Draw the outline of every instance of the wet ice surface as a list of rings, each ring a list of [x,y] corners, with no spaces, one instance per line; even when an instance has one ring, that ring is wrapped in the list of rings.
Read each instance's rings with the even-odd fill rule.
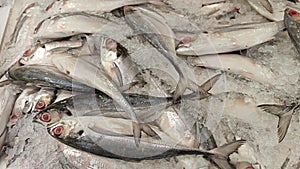
[[[300,96],[299,83],[300,68],[300,58],[286,32],[282,32],[272,41],[259,45],[247,50],[246,55],[251,58],[276,72],[276,79],[273,87],[267,87],[259,83],[244,79],[237,75],[226,73],[222,80],[218,81],[211,92],[217,96],[201,101],[185,101],[180,108],[180,112],[185,114],[187,125],[192,126],[193,120],[201,118],[213,133],[218,146],[240,138],[247,140],[247,144],[239,149],[239,153],[231,156],[232,160],[247,161],[260,164],[262,168],[271,169],[278,169],[288,160],[287,167],[292,169],[300,167],[300,150],[299,113],[293,116],[288,132],[282,143],[278,143],[277,128],[278,118],[260,110],[256,106],[263,103],[282,103],[286,100],[291,100]],[[137,162],[128,162],[101,157],[82,152],[61,144],[51,137],[43,126],[32,123],[31,116],[20,119],[14,127],[10,129],[8,140],[9,144],[6,150],[8,162],[8,168],[30,168],[49,169],[72,168],[96,168],[100,169],[113,168],[179,168],[195,169],[200,168],[208,168],[209,162],[198,156],[184,156],[168,159]],[[138,37],[134,37],[130,40],[123,38],[118,39],[129,51],[136,62],[144,68],[154,67],[158,68],[151,71],[145,71],[144,75],[148,81],[154,83],[139,89],[139,93],[163,96],[171,92],[176,83],[171,76],[177,80],[177,75],[174,76],[174,71],[150,45],[141,41]],[[243,1],[234,1],[242,14],[236,15],[236,19],[230,20],[226,18],[219,20],[201,16],[197,13],[202,4],[197,0],[169,0],[179,14],[183,15],[204,30],[208,29],[213,25],[220,23],[225,25],[239,23],[267,21],[254,11]],[[201,84],[204,80],[208,78],[208,74],[213,74],[217,71],[194,68],[197,83]],[[150,55],[156,55],[158,60],[149,60]],[[178,28],[182,28],[180,23],[174,25]]]

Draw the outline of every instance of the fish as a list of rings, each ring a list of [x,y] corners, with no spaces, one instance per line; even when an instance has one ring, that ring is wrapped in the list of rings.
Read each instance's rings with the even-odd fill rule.
[[[141,74],[140,73],[136,63],[133,62],[126,48],[119,43],[113,39],[106,37],[102,35],[93,35],[87,39],[91,53],[95,54],[100,56],[100,63],[106,72],[112,79],[113,81],[121,87],[123,91],[128,89],[134,85],[141,84],[145,83],[141,76],[137,76]]]
[[[57,122],[64,116],[101,116],[119,118],[130,118],[130,116],[116,105],[113,99],[107,95],[101,94],[78,94],[56,102],[43,109],[37,113],[34,117],[34,121],[47,126]],[[179,104],[180,102],[173,103],[173,97],[156,97],[147,95],[124,93],[123,95],[137,113],[137,116],[140,121],[144,123],[151,123],[159,118],[162,114],[163,110],[173,105]],[[183,96],[181,101],[187,99],[203,99],[207,97],[199,98],[197,93],[192,94],[188,94]],[[217,75],[202,84],[202,86],[206,86],[213,85],[219,77],[219,75]],[[45,114],[46,120],[42,118]],[[205,88],[210,89],[210,86]]]
[[[2,149],[2,147],[5,141],[6,135],[8,131],[7,128],[7,124],[9,120],[11,113],[13,110],[16,99],[17,99],[18,87],[12,84],[8,84],[8,85],[1,87],[0,90],[1,95],[0,100],[1,104],[0,105],[0,149]]]
[[[300,13],[297,11],[293,9],[289,8],[287,8],[284,13],[284,23],[288,32],[289,36],[297,50],[299,54],[300,52],[300,35],[299,31],[300,25]]]
[[[189,57],[186,61],[194,66],[204,67],[207,68],[216,69],[236,74],[241,75],[246,78],[260,83],[267,86],[270,86],[274,85],[274,81],[276,78],[277,73],[273,71],[269,68],[264,66],[249,58],[241,55],[233,54],[222,54],[218,55],[209,55],[198,57]]]
[[[119,109],[115,104],[113,100],[109,97],[104,95],[88,94],[82,94],[80,95],[76,95],[66,99],[57,102],[40,111],[34,118],[34,120],[46,126],[50,125],[56,122],[62,118],[66,116],[102,116],[114,118],[124,118],[131,119],[124,111]],[[172,97],[154,97],[146,95],[124,94],[126,99],[129,101],[138,114],[137,115],[139,119],[143,122],[148,123],[152,122],[157,119],[161,115],[161,111],[170,106],[174,104],[172,101]],[[53,120],[44,120],[44,115],[51,118]]]
[[[40,39],[55,39],[69,37],[75,35],[86,33],[92,33],[101,32],[101,29],[105,27],[105,26],[113,26],[113,23],[110,25],[110,21],[102,17],[96,15],[92,15],[81,13],[67,13],[69,14],[64,14],[53,16],[44,20],[40,21],[40,23],[36,26],[35,31],[35,38]],[[90,29],[86,29],[87,26]]]
[[[153,11],[149,10],[145,8],[139,7],[126,6],[124,8],[125,20],[136,33],[141,35],[166,58],[170,62],[177,72],[179,76],[179,81],[176,87],[174,94],[174,100],[178,100],[182,94],[183,95],[187,88],[191,89],[192,91],[196,91],[204,94],[204,91],[193,81],[188,77],[193,77],[188,75],[188,65],[176,55],[175,46],[175,37],[174,33],[171,29],[167,24],[163,16]]]
[[[114,136],[102,134],[89,129],[89,127],[82,126],[79,121],[77,121],[75,117],[71,119],[67,119],[54,124],[47,129],[49,134],[57,140],[74,148],[89,152],[93,154],[111,158],[132,161],[151,160],[175,156],[182,155],[201,155],[208,158],[228,159],[222,151],[214,150],[214,154],[213,152],[202,151],[198,149],[187,148],[182,146],[170,145],[159,140],[156,140],[152,138],[146,139],[141,139],[140,146],[136,148],[134,139],[132,137],[124,136]],[[243,140],[238,140],[235,144],[243,145],[246,142]],[[229,151],[237,151],[230,148],[238,148],[239,146],[231,146],[225,146],[225,147],[232,149]]]
[[[55,66],[63,73],[71,77],[79,82],[83,83],[104,93],[113,99],[125,112],[129,114],[132,120],[133,130],[134,128],[135,137],[137,145],[138,145],[141,130],[140,129],[140,125],[136,116],[136,114],[132,107],[124,97],[119,88],[105,72],[103,69],[100,69],[96,66],[81,58],[77,58],[71,55],[65,54],[58,54],[52,57],[52,61]]]
[[[283,19],[283,15],[284,15],[282,10],[280,9],[275,9],[272,4],[271,4],[269,0],[247,0],[247,1],[249,4],[255,11],[263,16],[268,19],[272,21],[282,21]]]
[[[167,4],[160,0],[124,0],[120,1],[110,0],[89,0],[88,3],[75,0],[69,0],[67,1],[56,1],[50,4],[46,7],[46,14],[48,13],[52,14],[53,13],[63,13],[78,12],[82,12],[92,14],[98,14],[110,12],[118,8],[120,8],[127,5],[136,5],[147,4],[151,4],[159,6],[160,5],[164,6]]]
[[[195,35],[188,35],[184,38],[181,41],[178,45],[176,51],[178,55],[187,55],[198,56],[210,54],[224,53],[242,50],[247,49],[256,45],[272,40],[277,33],[284,29],[284,25],[283,22],[269,22],[267,23],[261,23],[242,25],[238,25],[216,30],[212,32],[206,33],[199,33]]]
[[[274,115],[278,117],[279,117],[278,125],[277,126],[278,132],[277,132],[279,140],[278,138],[278,143],[282,142],[286,135],[293,115],[298,112],[299,112],[300,108],[300,103],[298,102],[293,102],[290,104],[285,105],[277,104],[261,104],[257,106],[266,112]]]
[[[26,65],[24,66],[16,67],[10,70],[9,70],[8,74],[11,79],[18,81],[23,81],[27,83],[34,83],[38,85],[63,89],[74,91],[83,92],[94,92],[95,90],[81,83],[75,81],[71,78],[60,72],[56,67],[48,65]]]

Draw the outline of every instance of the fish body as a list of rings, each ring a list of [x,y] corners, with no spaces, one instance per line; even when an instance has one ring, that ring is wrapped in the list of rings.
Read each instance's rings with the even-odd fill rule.
[[[284,23],[287,29],[289,36],[291,39],[298,52],[299,54],[300,52],[300,35],[299,31],[300,27],[300,13],[297,11],[293,9],[288,8],[285,10],[284,19]]]
[[[277,124],[278,131],[277,133],[279,138],[278,142],[282,142],[286,135],[291,121],[293,115],[298,112],[300,111],[300,103],[298,102],[294,102],[288,105],[270,104],[264,104],[258,105],[258,107],[265,111],[278,117],[279,117],[278,126]]]
[[[29,83],[34,83],[39,84],[43,86],[54,87],[73,91],[72,90],[80,92],[92,92],[95,90],[83,84],[76,82],[72,79],[59,71],[53,66],[45,65],[27,65],[25,66],[17,67],[10,70],[9,73],[9,77],[13,79],[13,80],[22,81]]]
[[[36,32],[35,37],[39,39],[54,39],[68,37],[79,34],[88,33],[92,33],[101,32],[102,27],[108,26],[110,22],[108,20],[98,16],[85,14],[75,13],[68,13],[70,14],[65,14],[56,16],[54,17],[48,18],[40,22],[38,26],[36,28]],[[88,27],[90,29],[85,29]]]
[[[176,52],[180,55],[201,55],[222,53],[243,50],[268,41],[273,39],[276,34],[281,31],[284,27],[283,22],[270,22],[268,23],[264,23],[247,25],[243,26],[235,26],[226,28],[210,33],[199,33],[197,37],[189,35],[183,39],[181,44],[178,45]]]
[[[81,126],[80,123],[70,119],[67,124],[62,123],[58,123],[52,127],[48,129],[49,134],[63,143],[75,148],[92,153],[98,155],[111,158],[133,161],[149,160],[187,154],[211,155],[211,154],[197,149],[177,148],[161,143],[155,143],[153,139],[149,141],[141,139],[139,147],[136,147],[134,139],[132,137],[122,136],[116,136],[106,135],[99,133],[94,132],[85,127]],[[61,129],[62,133],[57,132]]]
[[[188,60],[189,63],[195,66],[197,66],[221,70],[240,75],[244,76],[244,77],[261,83],[268,86],[273,84],[274,80],[275,78],[276,80],[276,73],[271,70],[271,69],[266,67],[247,57],[241,55],[231,54],[221,54],[219,55],[209,55],[198,57],[189,57]]]
[[[185,92],[187,88],[198,92],[202,90],[196,85],[193,81],[188,78],[193,76],[188,76],[188,65],[185,64],[184,61],[177,57],[175,49],[175,37],[174,33],[171,29],[166,22],[165,18],[159,14],[153,11],[140,7],[134,7],[126,6],[124,8],[125,18],[127,22],[137,34],[142,34],[150,44],[154,47],[172,64],[179,75],[179,81],[175,90],[174,96],[174,100],[176,100]]]
[[[56,122],[64,116],[97,116],[101,115],[102,116],[124,118],[130,118],[123,110],[118,108],[113,99],[109,97],[104,95],[90,94],[83,94],[77,95],[71,97],[52,104],[45,109],[38,113],[35,119],[46,125],[49,125]],[[160,111],[173,104],[171,97],[153,97],[145,95],[124,94],[124,96],[138,113],[137,115],[141,121],[145,121],[150,119],[143,118],[143,114],[142,110],[145,110],[153,108],[154,110],[152,111],[145,111],[148,118],[151,114],[159,117],[160,113],[153,111]],[[42,116],[47,113],[56,120],[48,121],[43,121]],[[161,104],[160,108],[156,107]]]
[[[123,136],[118,136],[106,135],[92,130],[87,126],[82,126],[80,122],[76,120],[76,117],[71,119],[66,119],[54,124],[48,128],[48,133],[59,141],[72,147],[98,155],[111,158],[133,161],[150,160],[163,158],[181,155],[201,155],[207,158],[213,158],[214,156],[220,160],[223,159],[223,160],[229,158],[224,156],[216,150],[214,152],[216,153],[209,153],[206,151],[202,151],[198,149],[188,148],[174,145],[170,145],[154,138],[142,139],[139,147],[136,147],[133,137]],[[241,140],[236,142],[239,146],[230,146],[231,151],[233,152],[232,147],[238,147],[244,143],[245,141]]]
[[[130,115],[123,110],[119,105],[115,103],[114,99],[102,93],[103,94],[82,94],[76,95],[63,99],[52,104],[42,110],[36,115],[34,119],[40,123],[44,124],[45,126],[50,125],[58,121],[64,116],[97,116],[99,115],[108,117],[123,118],[130,118]],[[158,119],[161,115],[163,110],[179,102],[174,103],[171,97],[155,97],[147,95],[133,94],[128,94],[124,93],[125,98],[137,113],[138,119],[145,123],[152,122]],[[204,88],[211,89],[209,86],[214,84],[219,77],[218,75],[213,77],[207,81],[203,83]],[[184,95],[181,99],[202,99],[207,97],[199,98],[197,92],[192,94]],[[42,117],[44,113],[51,117],[55,120],[43,120]],[[63,112],[62,114],[59,112]]]

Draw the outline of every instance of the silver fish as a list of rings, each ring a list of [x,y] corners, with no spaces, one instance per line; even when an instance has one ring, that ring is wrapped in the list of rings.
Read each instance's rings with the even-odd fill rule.
[[[179,75],[179,81],[175,90],[174,96],[174,100],[177,100],[186,90],[188,88],[194,91],[204,93],[202,89],[189,78],[192,77],[187,74],[188,70],[187,71],[188,67],[184,61],[177,57],[175,49],[175,36],[173,32],[166,22],[163,16],[153,11],[140,7],[136,7],[126,6],[124,8],[125,18],[128,23],[133,29],[137,33],[143,35],[147,39],[150,44],[156,48],[159,52],[163,54],[168,61],[173,65]]]
[[[10,78],[14,79],[12,80],[23,81],[29,83],[34,83],[37,85],[51,87],[55,87],[59,88],[73,91],[86,92],[94,92],[94,89],[87,86],[81,83],[75,81],[71,78],[60,72],[56,67],[47,65],[27,65],[25,66],[18,67],[11,69],[8,73]]]
[[[36,26],[35,31],[36,32],[35,37],[39,39],[54,39],[68,37],[79,34],[86,33],[93,33],[100,32],[102,28],[109,25],[110,21],[104,18],[94,15],[90,15],[82,13],[69,13],[67,14],[59,15],[43,20]],[[90,29],[85,29],[88,27]]]
[[[52,58],[53,64],[62,72],[68,75],[79,82],[83,83],[102,92],[106,94],[114,100],[115,100],[118,105],[127,113],[128,113],[133,121],[132,126],[133,124],[134,135],[138,146],[139,139],[141,132],[136,114],[132,107],[124,97],[118,87],[105,72],[105,71],[100,69],[94,65],[80,58],[76,58],[76,57],[65,54],[58,54]]]
[[[42,110],[34,117],[35,121],[47,126],[59,121],[63,116],[102,116],[120,118],[131,118],[124,110],[118,108],[118,105],[115,104],[113,99],[105,95],[101,94],[80,94],[62,100],[54,103]],[[149,123],[159,119],[163,111],[163,110],[177,103],[172,102],[172,97],[155,97],[146,95],[132,94],[128,94],[124,93],[125,100],[126,98],[129,102],[137,113],[138,118],[144,123]],[[202,84],[203,88],[210,89],[212,87],[207,87],[214,84],[219,77],[218,74]],[[185,95],[181,99],[202,99],[206,97],[198,98],[197,93]],[[44,114],[46,118],[43,119]]]
[[[82,126],[80,122],[75,118],[67,119],[54,124],[48,128],[49,134],[61,142],[75,148],[92,153],[98,155],[111,158],[134,161],[158,159],[173,156],[193,154],[198,155],[202,155],[206,158],[216,158],[220,160],[226,160],[229,158],[224,154],[228,155],[229,148],[231,152],[237,151],[235,150],[246,141],[240,140],[234,143],[235,144],[233,147],[233,143],[220,148],[210,152],[204,151],[197,149],[187,148],[179,146],[173,145],[169,145],[161,141],[151,138],[141,139],[140,146],[136,148],[134,140],[132,137],[122,136],[117,136],[105,135],[92,130],[87,126]]]
[[[277,124],[278,131],[279,143],[282,142],[285,137],[289,127],[293,114],[299,112],[300,108],[300,104],[299,102],[295,102],[288,105],[270,104],[264,104],[258,105],[258,107],[267,112],[271,114],[275,115],[279,117],[278,126]]]
[[[188,57],[187,62],[195,66],[203,67],[207,68],[216,69],[229,72],[232,73],[241,75],[248,79],[250,79],[261,83],[262,84],[269,86],[274,84],[274,79],[276,79],[276,72],[272,71],[271,69],[260,64],[256,62],[256,61],[244,56],[235,54],[222,54],[218,55],[209,55],[198,57]]]
[[[186,38],[182,39],[180,44],[178,45],[176,50],[177,54],[184,55],[202,55],[222,53],[243,50],[268,41],[274,39],[274,36],[284,28],[283,22],[268,22],[270,23],[265,23],[242,25],[234,26],[218,30],[212,33],[200,33],[196,36],[187,35]]]

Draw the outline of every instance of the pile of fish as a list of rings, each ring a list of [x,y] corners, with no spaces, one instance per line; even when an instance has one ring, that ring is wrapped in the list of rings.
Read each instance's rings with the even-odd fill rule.
[[[259,14],[266,18],[264,22],[232,24],[220,23],[216,26],[208,28],[200,27],[177,9],[175,2],[156,0],[92,0],[86,1],[65,0],[50,2],[19,2],[22,8],[15,19],[11,18],[9,24],[13,29],[7,28],[0,55],[1,95],[0,128],[1,166],[8,169],[18,156],[10,151],[17,139],[8,135],[21,125],[21,119],[29,118],[35,127],[30,132],[35,133],[36,128],[41,128],[61,146],[63,150],[77,151],[88,155],[65,157],[72,161],[77,158],[81,158],[81,162],[71,164],[73,168],[91,168],[92,161],[100,157],[129,162],[153,161],[172,157],[198,155],[195,157],[207,160],[209,167],[224,169],[242,169],[265,168],[259,162],[247,160],[245,152],[233,160],[229,157],[239,151],[240,147],[244,149],[255,143],[238,137],[218,147],[216,141],[206,122],[209,114],[218,113],[213,111],[205,112],[203,104],[215,100],[222,103],[224,98],[232,94],[239,96],[238,92],[224,90],[217,94],[210,91],[223,85],[224,77],[234,75],[238,80],[242,79],[247,83],[252,82],[269,90],[277,90],[276,86],[279,73],[245,55],[247,51],[264,43],[275,39],[277,35],[286,30],[296,49],[300,54],[300,5],[295,2],[289,2],[280,9],[267,0],[247,0],[249,6]],[[279,117],[278,126],[278,139],[281,143],[288,134],[288,130],[293,115],[300,111],[299,97],[293,95],[293,99],[284,100],[284,103],[257,103],[255,107]],[[220,20],[230,20],[240,14],[240,7],[233,2],[221,0],[194,3],[201,3],[200,13],[204,17]],[[195,101],[200,107],[194,107],[192,114],[185,113],[185,106],[193,107]],[[194,70],[200,70],[206,73],[198,74]],[[214,105],[211,107],[220,107],[223,105]],[[100,166],[93,168],[104,168]]]

